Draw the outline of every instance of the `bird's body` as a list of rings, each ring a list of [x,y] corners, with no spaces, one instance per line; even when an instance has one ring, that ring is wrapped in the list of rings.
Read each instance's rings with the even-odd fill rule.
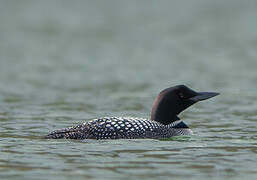
[[[103,117],[105,118],[94,119],[90,121],[76,125],[77,126],[61,129],[53,132],[47,135],[47,138],[58,139],[58,138],[79,139],[140,139],[145,138],[158,139],[167,138],[180,135],[189,135],[193,133],[183,122],[179,120],[168,125],[164,125],[155,121],[149,119],[128,117]]]
[[[193,134],[191,130],[184,122],[179,119],[177,115],[190,106],[199,101],[205,100],[218,95],[218,93],[202,92],[196,92],[183,85],[179,85],[163,90],[157,97],[154,102],[152,109],[151,115],[151,119],[136,118],[128,117],[108,117],[96,119],[79,124],[75,126],[62,129],[54,131],[48,134],[45,138],[52,139],[58,139],[62,138],[69,139],[138,139],[147,138],[156,139],[169,138],[175,136],[184,135],[188,135]]]

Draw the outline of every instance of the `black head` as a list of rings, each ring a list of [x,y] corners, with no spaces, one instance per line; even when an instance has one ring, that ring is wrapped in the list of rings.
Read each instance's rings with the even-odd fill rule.
[[[153,120],[161,123],[165,125],[169,124],[179,119],[177,115],[190,106],[194,104],[199,101],[205,100],[215,96],[219,95],[219,93],[209,92],[196,92],[189,88],[184,85],[180,85],[172,87],[171,87],[164,90],[158,95],[154,102],[151,114],[151,120]]]

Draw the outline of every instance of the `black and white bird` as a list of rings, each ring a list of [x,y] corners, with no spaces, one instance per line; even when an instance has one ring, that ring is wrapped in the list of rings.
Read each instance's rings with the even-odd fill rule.
[[[196,92],[189,88],[184,85],[179,85],[172,87],[168,88],[160,92],[153,104],[151,115],[150,119],[139,118],[129,117],[107,117],[94,119],[90,121],[85,122],[72,127],[65,128],[58,130],[52,132],[45,136],[45,138],[50,139],[58,139],[62,138],[69,139],[140,139],[144,138],[159,139],[182,135],[191,135],[192,131],[185,123],[178,118],[178,115],[185,109],[199,101],[205,100],[213,97],[219,95],[219,93],[211,92]]]

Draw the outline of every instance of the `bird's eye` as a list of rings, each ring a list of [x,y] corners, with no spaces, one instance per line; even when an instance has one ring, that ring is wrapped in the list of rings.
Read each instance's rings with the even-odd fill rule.
[[[185,97],[183,93],[180,93],[178,94],[181,99],[184,99]]]

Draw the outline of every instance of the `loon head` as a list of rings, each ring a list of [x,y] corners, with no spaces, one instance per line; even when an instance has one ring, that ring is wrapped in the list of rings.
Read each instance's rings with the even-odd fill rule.
[[[172,87],[162,90],[159,94],[155,100],[152,108],[151,115],[151,120],[153,120],[165,125],[167,125],[179,119],[177,115],[192,105],[199,101],[205,100],[213,97],[219,95],[219,93],[211,92],[197,92],[191,89],[184,85],[179,85],[177,86]]]

